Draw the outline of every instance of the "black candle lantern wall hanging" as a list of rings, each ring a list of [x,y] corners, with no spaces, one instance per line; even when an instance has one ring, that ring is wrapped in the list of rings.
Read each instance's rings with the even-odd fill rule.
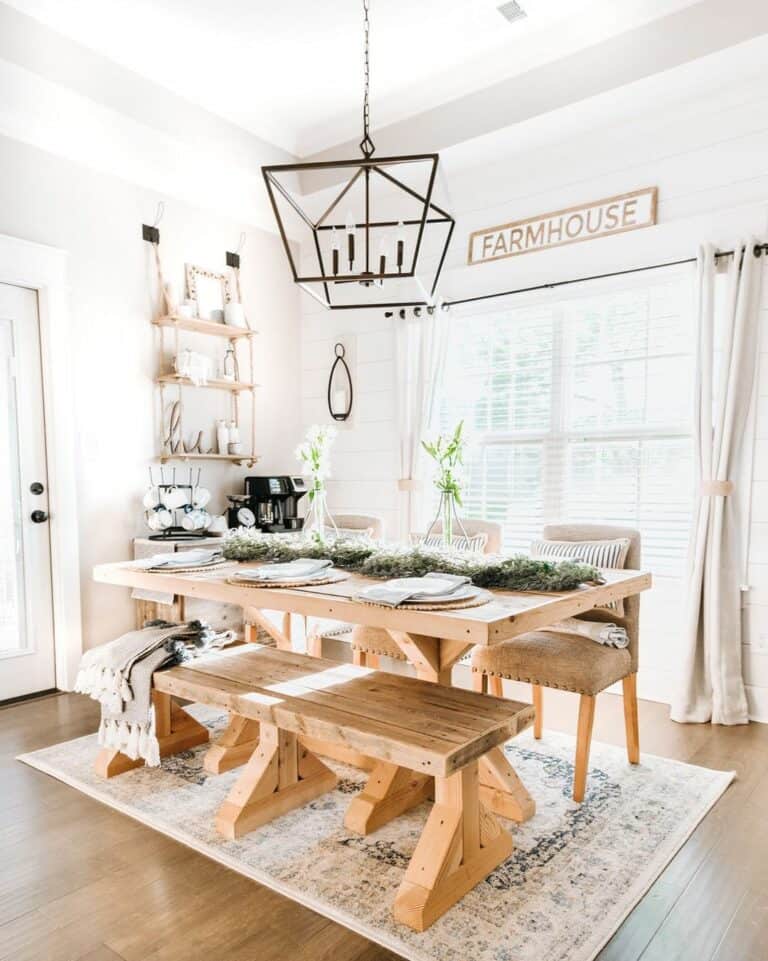
[[[351,414],[353,401],[353,386],[350,371],[345,359],[345,347],[340,343],[336,343],[334,347],[335,359],[331,367],[328,383],[327,394],[328,407],[331,415],[336,421],[346,421]]]
[[[294,281],[328,309],[424,306],[434,303],[437,286],[454,227],[454,218],[432,200],[440,156],[435,153],[394,156],[373,160],[375,148],[369,132],[369,0],[364,0],[364,77],[362,157],[346,160],[263,166],[262,172]],[[302,239],[311,255],[312,265],[302,270],[287,238]],[[328,185],[330,175],[341,172],[343,183],[330,191],[317,188]],[[304,196],[294,196],[302,182],[307,192]]]

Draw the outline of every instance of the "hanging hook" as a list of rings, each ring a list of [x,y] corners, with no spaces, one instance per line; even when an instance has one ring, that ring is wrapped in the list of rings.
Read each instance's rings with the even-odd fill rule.
[[[236,252],[226,251],[226,265],[234,269],[239,269],[240,265],[240,254],[245,245],[247,237],[245,232],[241,232],[238,245]]]
[[[158,226],[163,217],[164,211],[164,202],[160,201],[157,207],[155,219],[153,225],[142,224],[142,239],[148,242],[157,245],[160,239]]]

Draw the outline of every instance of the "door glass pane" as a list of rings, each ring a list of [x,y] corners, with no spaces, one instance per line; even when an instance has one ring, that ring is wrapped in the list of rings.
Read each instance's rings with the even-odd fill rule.
[[[24,588],[24,566],[21,507],[19,442],[14,371],[13,329],[11,320],[0,318],[0,404],[2,408],[0,415],[0,656],[27,648],[26,607]]]

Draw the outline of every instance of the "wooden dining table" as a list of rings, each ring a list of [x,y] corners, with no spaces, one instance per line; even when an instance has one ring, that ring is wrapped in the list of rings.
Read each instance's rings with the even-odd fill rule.
[[[630,570],[603,570],[603,584],[588,584],[571,591],[539,593],[493,590],[487,604],[461,609],[430,611],[374,606],[353,599],[363,589],[379,581],[353,574],[338,582],[289,588],[253,587],[227,581],[239,567],[253,566],[252,562],[234,563],[200,572],[146,572],[129,561],[99,565],[94,570],[95,581],[131,588],[143,588],[188,597],[237,605],[246,610],[273,611],[385,629],[396,642],[421,679],[450,686],[452,668],[474,645],[493,645],[649,589],[652,580],[649,572]],[[483,802],[499,815],[522,823],[535,813],[535,804],[500,747],[495,747],[480,761],[480,789]],[[249,735],[240,729],[226,732],[217,754],[218,771],[227,769],[227,757],[242,764],[241,756],[250,746]],[[365,766],[365,758],[345,756],[339,759]],[[288,645],[288,638],[277,631],[278,646]],[[310,749],[323,754],[323,744],[313,743]],[[338,753],[328,750],[328,756],[338,757]]]

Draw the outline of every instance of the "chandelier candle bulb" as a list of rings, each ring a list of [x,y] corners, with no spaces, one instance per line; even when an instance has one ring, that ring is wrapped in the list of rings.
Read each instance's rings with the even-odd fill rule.
[[[404,261],[404,226],[402,220],[398,225],[396,240],[396,245],[397,257],[396,261],[398,270],[402,269]]]
[[[339,264],[340,242],[336,228],[334,226],[331,231],[332,263],[332,270],[334,275],[338,275],[339,269]]]
[[[353,269],[355,257],[355,224],[354,219],[350,213],[347,218],[346,227],[348,242],[348,256],[350,271]]]

